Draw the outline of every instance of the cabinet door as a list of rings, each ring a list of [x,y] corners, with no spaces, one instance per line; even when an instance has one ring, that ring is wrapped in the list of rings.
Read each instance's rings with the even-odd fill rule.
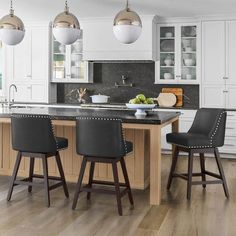
[[[39,27],[35,26],[31,28],[31,53],[30,58],[31,58],[30,62],[31,68],[31,77],[33,81],[44,80],[44,81],[48,80],[47,75],[48,75],[48,71],[49,59],[48,61],[49,55],[48,49],[49,39],[48,35],[50,30],[46,27]],[[30,47],[30,45],[27,46]]]
[[[30,85],[17,83],[15,81],[15,83],[17,87],[17,92],[14,93],[15,101],[18,102],[32,102],[31,99],[31,87]]]
[[[32,102],[47,102],[47,89],[46,89],[44,84],[32,84],[31,87],[31,98]]]
[[[226,87],[225,93],[226,91],[226,108],[232,109],[236,109],[236,86],[232,86],[228,85]]]
[[[227,38],[226,47],[226,74],[227,84],[229,84],[236,85],[236,68],[235,64],[236,60],[236,42],[235,44],[236,36],[236,21],[230,21],[226,22],[226,40]]]
[[[13,55],[12,56],[13,59],[11,67],[12,69],[13,75],[11,79],[14,81],[19,81],[26,80],[31,78],[31,51],[31,46],[30,48],[31,42],[31,30],[28,28],[26,28],[26,31],[25,36],[22,42],[14,47],[12,51]]]
[[[220,86],[208,85],[210,86],[204,85],[202,88],[202,106],[205,107],[214,108],[218,107],[219,108],[224,108],[225,106],[225,91],[223,87],[224,86],[218,85]]]
[[[216,85],[224,84],[225,70],[225,21],[210,21],[208,22],[203,22],[202,25],[202,82],[205,84],[218,84]]]

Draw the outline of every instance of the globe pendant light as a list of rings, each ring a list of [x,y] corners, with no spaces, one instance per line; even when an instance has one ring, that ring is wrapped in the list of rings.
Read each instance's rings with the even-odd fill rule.
[[[121,43],[128,44],[134,43],[140,36],[142,31],[142,22],[138,14],[130,9],[128,0],[127,0],[126,7],[125,9],[119,12],[116,16],[114,20],[113,28],[113,32],[115,36]]]
[[[21,19],[14,15],[14,12],[12,4],[12,0],[11,1],[10,14],[3,17],[0,21],[0,38],[5,44],[10,45],[16,45],[20,43],[23,39],[25,34],[25,30],[24,25]]]
[[[69,12],[69,7],[68,9],[67,1],[65,1],[65,11],[57,15],[53,23],[53,34],[57,41],[64,45],[68,45],[72,44],[78,39],[79,39],[81,33],[80,26],[78,19],[74,15]]]

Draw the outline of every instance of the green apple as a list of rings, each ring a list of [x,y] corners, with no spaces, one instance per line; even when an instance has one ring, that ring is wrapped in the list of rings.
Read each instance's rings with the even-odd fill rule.
[[[135,98],[133,99],[132,99],[128,102],[131,104],[140,104],[141,103],[139,99]]]
[[[146,98],[144,94],[139,94],[135,97],[141,101],[139,102],[145,102]]]
[[[154,104],[154,102],[152,98],[148,98],[146,99],[147,103],[148,104]]]

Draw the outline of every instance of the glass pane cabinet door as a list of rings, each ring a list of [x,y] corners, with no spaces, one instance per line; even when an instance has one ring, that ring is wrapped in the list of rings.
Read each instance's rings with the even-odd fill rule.
[[[78,40],[72,45],[71,46],[70,71],[71,69],[71,79],[83,79],[84,75],[83,68],[84,68],[83,57],[83,44],[82,40]]]
[[[196,73],[197,63],[197,27],[195,26],[181,26],[181,58],[181,80],[193,81],[197,79],[196,77],[197,71]]]
[[[175,78],[175,27],[163,26],[165,27],[160,27],[160,80],[174,80]]]
[[[57,41],[56,41],[54,37],[53,42],[53,78],[56,79],[65,79],[66,77],[66,46],[61,44]]]

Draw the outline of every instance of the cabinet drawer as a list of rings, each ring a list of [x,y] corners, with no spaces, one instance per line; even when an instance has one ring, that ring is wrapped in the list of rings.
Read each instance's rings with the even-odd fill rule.
[[[226,124],[226,135],[225,133],[226,137],[232,137],[230,136],[235,137],[236,137],[236,122],[231,121],[227,121]]]
[[[227,111],[227,120],[235,120],[236,122],[236,112],[232,111]]]
[[[233,154],[235,153],[236,155],[236,138],[230,138],[226,137],[225,139],[225,143],[223,147],[219,148],[219,151],[223,153],[229,153]]]

